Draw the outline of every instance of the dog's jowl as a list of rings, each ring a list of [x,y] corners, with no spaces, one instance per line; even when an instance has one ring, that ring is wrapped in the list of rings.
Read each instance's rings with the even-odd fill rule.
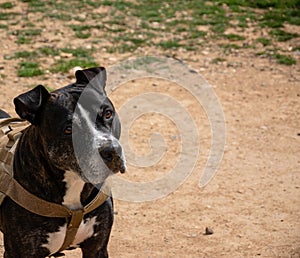
[[[0,222],[1,230],[4,234],[5,258],[19,257],[46,257],[61,252],[66,249],[77,247],[81,248],[83,256],[87,258],[98,257],[108,257],[107,246],[113,221],[113,205],[111,197],[99,191],[100,187],[109,175],[118,172],[124,173],[126,169],[125,159],[122,148],[118,140],[120,136],[120,123],[113,105],[105,93],[106,73],[103,67],[82,70],[76,72],[76,82],[50,93],[44,87],[40,85],[31,90],[20,95],[14,99],[15,109],[21,119],[28,122],[28,126],[18,131],[18,140],[11,136],[13,127],[6,124],[12,120],[16,126],[17,122],[7,117],[6,112],[0,112],[1,120],[5,122],[8,129],[8,143],[12,139],[16,141],[11,168],[13,173],[9,173],[0,167],[0,178],[7,185],[0,184],[0,189],[6,196],[0,207]]]

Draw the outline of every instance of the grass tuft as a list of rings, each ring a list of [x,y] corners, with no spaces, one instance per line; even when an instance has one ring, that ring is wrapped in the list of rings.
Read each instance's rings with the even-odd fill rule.
[[[247,39],[243,36],[242,36],[235,34],[224,34],[223,37],[231,41],[237,41],[244,40]]]
[[[299,37],[299,34],[295,33],[284,32],[286,31],[283,30],[277,29],[276,30],[272,30],[270,33],[270,35],[277,39],[277,40],[281,42],[290,40],[290,39],[294,38]]]
[[[288,65],[292,65],[296,64],[296,60],[293,58],[289,56],[280,54],[275,54],[274,56],[277,61],[279,64]]]
[[[97,66],[99,65],[93,61],[95,60],[91,59],[87,59],[77,58],[78,59],[64,60],[60,60],[52,67],[51,72],[59,72],[66,73],[72,68],[76,66],[79,66],[83,68],[87,68]]]
[[[33,62],[25,61],[27,62],[22,62],[19,64],[20,66],[18,70],[18,76],[21,77],[29,77],[38,76],[44,74],[44,72],[39,68],[39,64],[37,62]]]
[[[256,42],[260,43],[264,46],[268,46],[271,45],[272,42],[271,39],[266,38],[262,37],[260,37],[256,39]]]
[[[10,2],[6,2],[1,4],[0,3],[0,8],[5,9],[10,9],[14,7],[15,5],[15,4]]]

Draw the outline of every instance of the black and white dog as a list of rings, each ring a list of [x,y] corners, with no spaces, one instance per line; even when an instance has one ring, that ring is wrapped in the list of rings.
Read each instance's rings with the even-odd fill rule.
[[[72,210],[81,209],[97,195],[100,186],[111,173],[125,172],[126,168],[125,160],[122,148],[118,140],[120,136],[120,123],[114,107],[105,92],[106,72],[103,67],[76,71],[76,82],[49,93],[46,88],[40,85],[31,90],[20,95],[14,99],[15,108],[18,115],[23,119],[28,120],[31,124],[23,133],[18,143],[15,153],[13,167],[15,180],[28,191],[41,199],[54,203],[63,205]],[[5,258],[32,257],[36,258],[49,256],[58,252],[64,242],[67,225],[66,219],[44,217],[30,212],[17,204],[7,196],[0,208],[0,226],[4,236]],[[83,217],[73,242],[69,247],[81,247],[84,258],[103,257],[108,257],[107,248],[113,220],[113,207],[112,198],[107,198],[103,204]],[[0,116],[7,117],[6,113],[1,111]]]

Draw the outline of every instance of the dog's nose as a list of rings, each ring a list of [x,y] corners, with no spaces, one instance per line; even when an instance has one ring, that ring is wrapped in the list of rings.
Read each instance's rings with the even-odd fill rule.
[[[122,148],[120,144],[116,144],[110,143],[99,148],[99,153],[103,160],[110,170],[114,172],[115,173],[119,172],[124,173],[126,170],[125,160],[124,160]]]
[[[113,161],[115,151],[113,147],[105,147],[101,150],[99,150],[99,152],[103,160],[109,162]]]

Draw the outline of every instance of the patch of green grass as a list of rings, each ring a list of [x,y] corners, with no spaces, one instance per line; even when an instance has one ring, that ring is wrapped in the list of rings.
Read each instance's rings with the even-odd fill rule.
[[[133,37],[129,34],[130,35],[124,35],[123,37],[119,38],[116,37],[114,40],[116,42],[123,42],[121,43],[125,42],[126,45],[131,46],[136,46],[132,48],[136,48],[138,47],[144,43],[146,42],[146,40],[142,38],[137,38]]]
[[[287,10],[287,19],[288,23],[295,25],[296,25],[300,26],[300,9],[298,4],[298,8],[291,10]]]
[[[14,58],[18,58],[16,59],[21,58],[30,59],[34,58],[38,56],[37,52],[27,51],[19,51],[21,52],[17,52],[14,54]]]
[[[256,39],[256,42],[260,43],[264,46],[268,46],[271,45],[272,42],[271,39],[266,38],[262,37],[260,37]]]
[[[7,76],[6,74],[0,74],[0,79],[4,79],[8,77]]]
[[[241,16],[237,19],[238,21],[238,22],[237,26],[241,28],[247,28],[248,26],[247,18],[243,16]]]
[[[20,77],[31,77],[38,76],[44,74],[44,72],[39,68],[39,64],[37,62],[33,62],[25,61],[27,62],[22,62],[19,64],[18,75]]]
[[[15,35],[17,35],[17,43],[20,44],[26,44],[31,43],[32,38],[41,34],[41,30],[39,29],[28,29],[26,30],[19,30],[14,32]]]
[[[16,59],[21,59],[19,58],[25,59],[28,61],[30,61],[34,59],[36,59],[42,56],[55,56],[59,55],[60,52],[56,49],[50,47],[46,47],[46,46],[33,51],[19,51],[10,56],[5,56],[6,61],[7,60]]]
[[[263,16],[260,22],[260,26],[264,27],[277,28],[283,27],[283,24],[286,20],[286,18],[282,12],[278,11],[267,11]]]
[[[261,51],[256,53],[257,56],[266,57],[271,57],[281,49],[278,48],[274,48],[270,47],[272,48],[267,48]]]
[[[247,39],[243,36],[236,34],[232,34],[233,33],[229,34],[224,34],[223,37],[231,41],[237,41],[243,40]]]
[[[258,42],[263,45],[264,49],[280,41],[286,41],[299,35],[295,33],[288,33],[279,28],[288,23],[300,25],[300,15],[299,0],[213,0],[209,1],[203,0],[195,0],[181,1],[167,0],[163,1],[157,0],[80,0],[63,1],[39,0],[20,0],[27,3],[29,13],[39,12],[40,22],[45,19],[65,21],[63,26],[70,27],[73,31],[70,41],[69,48],[57,49],[51,49],[50,47],[40,48],[35,51],[37,56],[32,57],[30,53],[17,53],[16,58],[22,58],[27,61],[37,58],[37,60],[46,56],[62,56],[61,60],[57,61],[53,69],[66,71],[69,67],[82,62],[94,62],[90,49],[72,49],[72,38],[80,38],[84,42],[86,38],[89,43],[93,42],[101,48],[106,45],[108,53],[131,53],[144,47],[156,47],[162,50],[172,50],[176,51],[180,48],[197,53],[201,45],[209,44],[213,41],[217,44],[225,39],[229,43],[237,44],[223,44],[219,46],[229,53],[234,49],[245,48],[247,43],[242,45],[247,36],[243,37],[241,31],[249,26],[257,32],[261,26],[271,28],[270,36],[258,38],[251,47]],[[23,21],[25,33],[21,29],[16,35],[18,44],[32,43],[40,33],[35,34],[28,31],[36,29],[35,24],[29,27],[30,22],[25,16]],[[0,19],[7,20],[10,27],[15,20],[18,24],[20,19],[12,19],[16,16],[12,13],[6,14],[9,10],[4,10],[0,15]],[[96,29],[103,31],[102,37],[97,39],[92,36]],[[16,6],[17,2],[10,0],[4,0],[0,6],[10,6],[9,1]],[[94,12],[95,8],[106,8],[108,12]],[[224,35],[230,28],[237,28],[235,33]],[[56,28],[59,34],[61,28]],[[129,16],[131,22],[127,22]],[[68,55],[63,53],[72,53]]]
[[[219,44],[218,43],[219,47],[226,49],[238,49],[241,47],[236,44],[225,44],[221,43],[223,44]]]
[[[211,62],[212,64],[216,64],[226,61],[226,59],[221,57],[216,57],[218,58],[214,58]]]
[[[10,9],[14,7],[15,5],[15,4],[10,2],[6,2],[1,4],[0,3],[0,8],[5,9]]]
[[[72,20],[72,16],[66,13],[60,12],[58,13],[48,13],[44,15],[44,17],[48,17],[54,19],[56,19],[64,21],[70,21]]]
[[[205,15],[208,17],[212,18],[214,16],[223,16],[223,18],[225,14],[225,10],[217,3],[207,3],[207,4],[200,1],[190,1],[188,5],[189,5],[190,9],[193,10],[194,15],[192,15],[198,17],[202,17]]]
[[[19,35],[17,38],[17,39],[16,43],[19,44],[27,44],[31,43],[31,39],[22,35]]]
[[[191,1],[188,5],[193,11],[192,15],[193,19],[191,22],[193,26],[200,25],[211,25],[210,30],[216,34],[219,34],[224,33],[229,24],[229,20],[224,9],[217,3],[210,4],[206,4],[200,1]]]
[[[70,28],[74,29],[72,30],[76,32],[77,31],[84,31],[92,29],[94,27],[91,25],[70,25]]]
[[[93,61],[95,60],[92,59],[88,59],[78,58],[77,59],[65,60],[60,60],[52,67],[51,72],[60,72],[65,73],[69,71],[72,68],[76,66],[79,66],[83,68],[94,67],[99,65]]]
[[[284,0],[286,1],[278,0],[251,0],[253,1],[245,0],[218,0],[218,2],[223,3],[225,3],[230,6],[235,5],[243,6],[247,7],[263,9],[276,8],[290,8],[295,7],[300,3],[296,0]]]
[[[288,22],[288,23],[296,25],[300,25],[300,15],[299,0],[255,0],[251,1],[245,0],[215,0],[220,4],[225,4],[229,6],[229,8],[235,12],[239,12],[244,10],[244,8],[255,8],[262,9],[264,12],[259,19],[259,23],[261,27],[279,28],[283,26],[284,22]],[[259,17],[258,15],[255,16]]]
[[[119,27],[113,26],[115,27],[105,26],[105,29],[110,32],[115,33],[126,32],[126,28],[118,26]]]
[[[84,33],[79,31],[80,32],[77,32],[75,33],[76,37],[82,39],[86,39],[90,37],[91,35],[91,33],[87,32],[88,33]]]
[[[85,39],[90,37],[91,35],[90,30],[94,27],[90,25],[71,25],[70,27],[72,28],[75,33],[75,36],[78,38]]]
[[[68,48],[63,48],[58,51],[62,52],[72,54],[73,58],[71,59],[62,59],[58,60],[54,66],[51,69],[52,72],[61,72],[65,73],[69,71],[72,67],[79,66],[85,68],[91,67],[93,66],[97,66],[91,54],[92,50],[78,47],[80,48],[74,48],[66,47]]]
[[[176,32],[180,33],[185,32],[188,30],[186,27],[181,26],[177,26],[176,28]]]
[[[225,31],[227,27],[228,26],[224,23],[220,23],[216,24],[212,26],[211,27],[211,31],[214,32],[214,33],[220,35],[218,34],[223,34]]]
[[[37,36],[41,34],[41,29],[29,29],[27,30],[22,30],[22,34],[26,36]]]
[[[300,10],[299,6],[295,8],[285,8],[273,9],[266,12],[264,14],[260,21],[260,25],[263,27],[278,28],[283,27],[284,22],[285,22],[296,25],[300,25]]]
[[[292,57],[288,55],[285,55],[278,53],[280,50],[279,48],[268,48],[263,51],[257,53],[255,54],[262,57],[275,58],[277,61],[277,63],[285,65],[293,65],[297,63],[297,61]]]
[[[62,48],[61,51],[65,53],[71,53],[74,57],[81,58],[92,59],[91,54],[91,50],[89,50],[82,48],[78,47],[80,48]]]
[[[72,12],[75,8],[76,10],[77,5],[77,1],[54,1],[48,0],[48,5],[50,6],[54,9],[58,11],[70,11]],[[43,2],[42,0],[41,2]]]
[[[188,51],[195,51],[199,48],[195,45],[187,44],[183,44],[182,47],[184,49]]]
[[[278,53],[272,56],[276,59],[279,64],[288,65],[292,65],[296,64],[296,60],[290,56],[279,54]]]
[[[20,14],[13,12],[0,12],[0,20],[8,20],[12,19],[16,16]]]
[[[191,29],[189,32],[189,34],[188,38],[191,39],[197,39],[205,37],[207,34],[207,32],[205,31],[195,30]]]
[[[173,40],[169,40],[167,41],[163,41],[157,44],[159,46],[166,50],[167,49],[177,49],[183,45],[178,42],[179,41]]]
[[[59,51],[56,49],[52,47],[45,46],[38,49],[38,50],[42,55],[47,56],[57,56],[59,55]]]
[[[148,1],[147,3],[142,1],[139,1],[139,5],[138,6],[133,13],[134,16],[138,17],[144,21],[146,21],[150,23],[153,22],[162,22],[163,20],[163,18],[159,10],[161,9],[161,3],[153,1]]]
[[[277,29],[276,30],[272,30],[270,33],[271,36],[275,37],[278,41],[283,42],[283,41],[287,41],[293,38],[299,37],[299,34],[295,33],[290,33],[283,30]]]
[[[8,26],[3,24],[0,24],[0,29],[8,29]]]

